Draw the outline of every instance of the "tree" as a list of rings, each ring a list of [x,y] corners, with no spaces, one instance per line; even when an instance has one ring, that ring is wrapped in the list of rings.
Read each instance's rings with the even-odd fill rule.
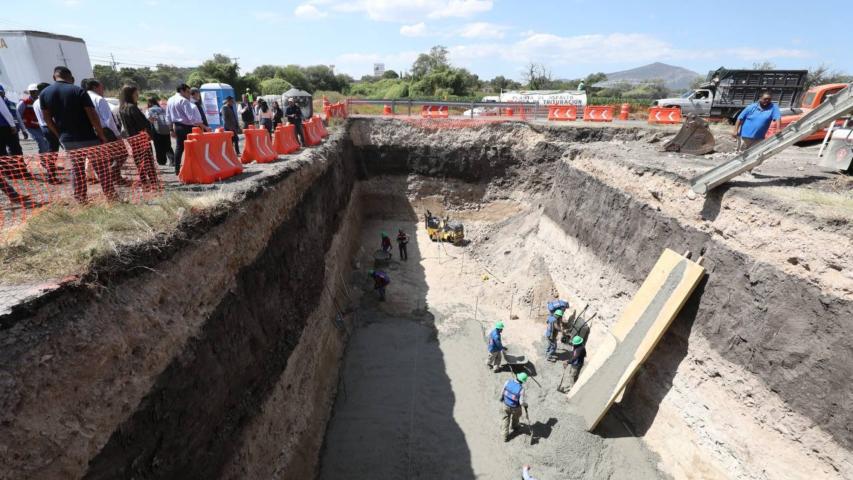
[[[444,69],[449,69],[450,65],[447,58],[448,50],[445,46],[438,45],[431,48],[429,53],[424,53],[419,55],[413,64],[412,71],[412,75],[415,79],[419,79],[434,71]]]
[[[242,85],[240,81],[239,69],[239,65],[226,55],[217,53],[212,57],[214,58],[204,61],[195,73],[199,75],[191,75],[194,81],[198,81],[198,78],[202,78],[208,81],[226,83],[239,90]]]
[[[312,90],[333,91],[337,91],[340,89],[338,85],[337,80],[332,69],[325,65],[315,65],[313,66],[305,67],[303,71],[306,78],[312,87]]]
[[[853,76],[844,74],[836,70],[832,71],[830,69],[827,65],[823,64],[817,67],[810,68],[807,76],[805,88],[807,89],[813,86],[834,83],[848,83],[853,81]]]
[[[313,86],[309,81],[306,76],[298,65],[289,65],[282,68],[277,72],[277,78],[282,78],[287,81],[296,88],[310,92],[314,90]]]
[[[253,75],[257,78],[262,81],[263,80],[275,78],[277,74],[282,67],[273,65],[260,65],[254,69],[251,73]]]
[[[114,90],[120,88],[120,80],[118,72],[112,69],[112,67],[107,65],[94,65],[93,70],[94,77],[104,85],[105,89],[110,90]]]
[[[596,72],[598,73],[593,73],[584,78],[584,82],[586,87],[588,88],[597,83],[608,80],[606,74],[602,72]]]
[[[531,90],[538,90],[550,88],[551,82],[551,71],[544,64],[532,62],[529,62],[525,68],[523,75],[527,88]]]
[[[262,95],[281,95],[292,87],[290,83],[283,79],[279,78],[268,78],[260,81],[260,91]]]
[[[399,75],[393,70],[388,69],[390,70],[386,70],[382,76],[382,78],[387,79],[395,79],[399,78]]]

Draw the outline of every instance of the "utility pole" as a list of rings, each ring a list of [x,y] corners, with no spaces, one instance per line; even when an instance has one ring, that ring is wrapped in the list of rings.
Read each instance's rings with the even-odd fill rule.
[[[111,53],[110,52],[111,63],[111,67],[113,71],[117,71],[117,65],[113,54]]]

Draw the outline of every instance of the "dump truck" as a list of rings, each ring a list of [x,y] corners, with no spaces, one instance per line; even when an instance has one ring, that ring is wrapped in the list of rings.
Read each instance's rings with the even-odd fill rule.
[[[790,109],[798,104],[807,78],[807,70],[729,70],[722,67],[708,73],[706,81],[697,88],[687,92],[680,97],[659,99],[653,102],[653,106],[680,108],[684,117],[692,113],[700,117],[709,117],[725,119],[733,123],[742,109],[758,100],[763,92],[768,91],[773,95],[774,102],[782,109]]]
[[[811,87],[804,95],[799,108],[795,108],[788,114],[783,115],[781,119],[782,129],[803,117],[805,114],[813,110],[822,104],[832,95],[836,94],[848,85],[844,83],[835,83]],[[824,128],[819,130],[800,141],[802,142],[822,140],[828,131]],[[776,134],[777,130],[773,123],[764,138],[768,138]],[[841,119],[836,123],[840,125]]]

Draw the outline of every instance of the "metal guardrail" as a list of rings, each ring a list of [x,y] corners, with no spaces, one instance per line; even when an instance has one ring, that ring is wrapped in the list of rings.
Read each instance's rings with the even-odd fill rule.
[[[413,114],[413,107],[431,106],[470,110],[472,119],[474,117],[473,113],[475,108],[485,108],[512,109],[514,116],[522,116],[536,118],[540,116],[547,116],[548,106],[530,102],[474,102],[446,101],[383,99],[346,99],[347,105],[377,105],[379,106],[390,105],[393,113],[398,114],[397,107],[406,108],[409,116]],[[420,111],[415,111],[414,114],[419,115]]]

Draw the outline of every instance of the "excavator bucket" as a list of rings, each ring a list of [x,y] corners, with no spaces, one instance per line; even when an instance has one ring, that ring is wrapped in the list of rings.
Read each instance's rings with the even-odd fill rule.
[[[668,142],[664,146],[664,151],[671,152],[677,152],[694,155],[701,155],[713,152],[715,145],[715,140],[707,123],[702,119],[691,113],[687,117],[678,133]]]

